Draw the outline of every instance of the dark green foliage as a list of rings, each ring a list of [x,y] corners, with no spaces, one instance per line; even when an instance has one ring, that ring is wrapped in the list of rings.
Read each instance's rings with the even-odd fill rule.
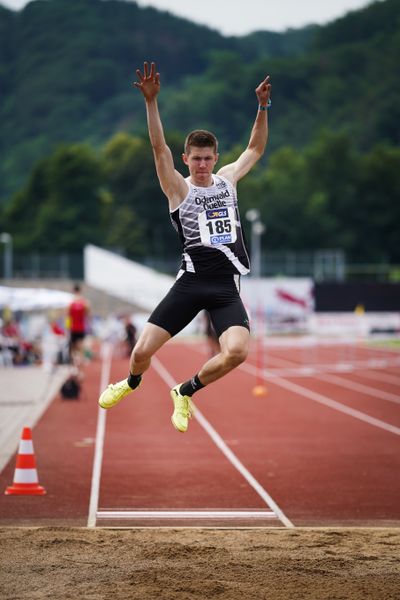
[[[220,140],[221,165],[234,160],[246,146],[257,108],[254,87],[269,72],[273,85],[268,153],[239,186],[242,211],[258,206],[267,225],[266,248],[279,249],[343,248],[353,260],[400,261],[397,227],[399,221],[400,163],[400,81],[397,70],[400,53],[400,3],[396,0],[380,1],[323,27],[314,26],[279,34],[263,30],[244,37],[225,37],[215,31],[159,11],[116,0],[35,0],[18,14],[0,7],[0,166],[1,230],[12,233],[16,250],[77,251],[90,242],[113,248],[135,258],[177,256],[178,239],[169,222],[168,205],[158,183],[148,138],[143,98],[132,86],[136,67],[142,67],[144,59],[155,60],[161,73],[162,91],[159,102],[166,133],[178,169],[187,174],[181,159],[183,140],[189,129],[204,128],[214,131]]]
[[[145,131],[141,98],[131,88],[137,66],[141,66],[144,59],[156,60],[162,76],[163,92],[162,102],[166,129],[185,131],[197,126],[196,119],[219,134],[226,149],[238,140],[244,143],[248,132],[247,121],[254,111],[254,89],[263,74],[270,73],[274,84],[274,134],[271,138],[271,149],[289,143],[300,147],[312,139],[315,130],[322,126],[347,128],[365,150],[382,139],[395,144],[399,141],[399,84],[397,61],[400,51],[399,18],[400,6],[397,0],[379,2],[324,27],[315,26],[281,33],[261,31],[242,37],[225,37],[215,31],[151,8],[139,8],[136,3],[113,0],[35,0],[18,13],[3,9],[0,13],[0,88],[2,95],[0,106],[0,152],[4,158],[0,163],[0,200],[6,201],[12,192],[18,189],[37,158],[58,143],[87,141],[98,146],[121,129],[140,134]],[[366,125],[363,115],[371,107],[375,108]]]
[[[160,188],[155,172],[152,150],[147,138],[134,138],[122,133],[115,136],[104,148],[103,157],[107,182],[113,201],[110,206],[109,217],[107,221],[107,232],[104,237],[103,244],[126,252],[130,257],[149,256],[176,256],[178,249],[176,234],[169,223],[168,202]],[[169,140],[172,147],[175,141]]]
[[[400,264],[400,251],[399,234],[400,212],[400,150],[383,145],[375,146],[360,162],[359,189],[360,206],[357,215],[356,230],[360,233],[355,242],[358,255],[364,254],[370,263],[387,261]]]
[[[366,156],[357,152],[349,137],[342,133],[333,134],[325,130],[320,133],[311,144],[299,152],[292,147],[283,147],[271,155],[267,168],[243,180],[239,187],[242,211],[257,206],[267,227],[263,245],[270,250],[298,250],[344,248],[348,257],[356,262],[400,262],[398,237],[400,213],[400,149],[386,146],[376,146]]]
[[[372,3],[362,10],[350,12],[343,17],[338,19],[317,31],[314,44],[316,49],[320,50],[328,48],[333,48],[341,45],[362,42],[368,43],[376,36],[389,37],[399,32],[400,21],[399,6],[398,0],[379,0]]]
[[[278,57],[296,56],[306,51],[311,45],[318,27],[316,26],[309,26],[299,30],[289,29],[284,34],[270,31],[258,31],[236,39],[236,51],[241,54],[244,59],[254,61],[255,57],[263,56],[271,58]]]
[[[101,162],[89,147],[81,145],[61,146],[48,158],[40,161],[33,170],[25,187],[15,194],[11,202],[4,211],[4,229],[13,235],[16,249],[24,250],[33,249],[46,252],[63,251],[79,251],[85,243],[101,243],[101,232],[104,197],[101,188],[103,177]]]
[[[143,64],[143,59],[156,60],[166,84],[176,84],[184,75],[199,73],[207,63],[207,50],[230,47],[234,44],[215,32],[153,9],[139,9],[135,2],[89,0],[32,1],[22,12],[14,13],[3,9],[0,13],[0,33],[6,31],[0,42],[0,88],[2,92],[2,102],[0,106],[1,153],[13,154],[12,169],[0,167],[0,197],[4,197],[17,188],[25,169],[24,147],[28,139],[39,157],[43,148],[37,147],[37,138],[45,134],[47,151],[55,143],[88,140],[98,144],[125,127],[142,129],[142,103],[131,87],[131,82],[136,78],[135,69]],[[135,113],[140,101],[140,123]],[[35,162],[32,155],[29,167]]]

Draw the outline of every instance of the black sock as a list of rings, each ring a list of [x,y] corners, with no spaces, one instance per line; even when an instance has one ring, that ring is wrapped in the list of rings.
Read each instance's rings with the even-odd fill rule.
[[[130,373],[127,379],[127,382],[129,386],[133,389],[136,389],[140,383],[142,378],[142,374],[134,375],[131,373]]]
[[[180,394],[185,395],[190,397],[197,391],[204,387],[205,387],[200,381],[197,374],[195,376],[180,386]]]

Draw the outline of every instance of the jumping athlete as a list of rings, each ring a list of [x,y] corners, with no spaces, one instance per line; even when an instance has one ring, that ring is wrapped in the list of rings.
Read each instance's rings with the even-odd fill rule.
[[[98,399],[101,408],[111,408],[140,385],[143,373],[149,368],[152,356],[172,337],[182,330],[202,309],[207,310],[219,340],[220,352],[205,363],[191,379],[174,387],[170,392],[174,405],[172,423],[178,431],[185,432],[188,427],[188,420],[192,415],[191,398],[194,393],[225,375],[246,359],[249,345],[249,320],[239,294],[239,277],[249,272],[249,260],[243,237],[237,201],[236,183],[249,172],[265,151],[268,135],[267,109],[270,104],[271,87],[268,75],[255,90],[258,101],[258,110],[247,147],[236,161],[223,167],[215,175],[213,171],[218,159],[218,141],[212,133],[202,130],[193,131],[186,138],[182,157],[189,170],[189,176],[185,178],[175,169],[171,152],[166,143],[157,103],[157,97],[160,91],[160,76],[154,64],[145,62],[143,72],[136,70],[138,81],[133,84],[143,95],[146,105],[148,129],[160,186],[168,199],[171,220],[183,244],[182,262],[176,281],[166,296],[151,314],[131,354],[129,378],[108,386]]]

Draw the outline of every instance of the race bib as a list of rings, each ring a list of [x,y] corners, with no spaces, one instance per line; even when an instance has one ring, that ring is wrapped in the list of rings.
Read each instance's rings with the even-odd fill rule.
[[[225,208],[209,209],[199,213],[198,220],[200,234],[202,243],[206,245],[211,245],[230,244],[235,242],[237,238],[235,218],[235,211],[234,207],[223,207]]]

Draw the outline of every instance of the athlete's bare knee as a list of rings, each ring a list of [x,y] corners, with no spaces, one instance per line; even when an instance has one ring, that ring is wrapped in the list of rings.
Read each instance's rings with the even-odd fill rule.
[[[137,372],[137,368],[147,369],[149,367],[151,358],[158,350],[165,343],[171,338],[170,334],[165,330],[157,326],[150,323],[147,323],[133,349],[130,361],[131,371],[135,373]]]
[[[234,345],[226,349],[224,353],[224,361],[227,367],[234,368],[238,366],[246,360],[248,352],[247,347],[236,345]]]
[[[131,359],[131,363],[139,364],[142,363],[149,361],[151,359],[152,355],[151,351],[150,351],[148,346],[138,343],[134,348],[132,352]]]

